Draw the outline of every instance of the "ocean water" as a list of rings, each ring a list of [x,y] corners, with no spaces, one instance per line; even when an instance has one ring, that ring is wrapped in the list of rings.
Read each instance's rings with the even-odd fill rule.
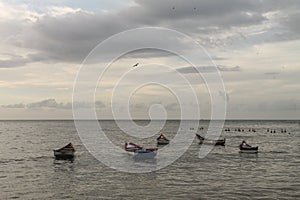
[[[191,146],[180,158],[170,165],[160,170],[154,172],[138,174],[122,172],[107,167],[92,156],[86,149],[80,140],[73,121],[0,121],[0,199],[150,199],[300,199],[300,126],[299,121],[226,121],[224,128],[231,128],[230,132],[222,131],[222,137],[226,137],[226,147],[215,147],[209,155],[202,159],[198,157],[200,145],[195,137]],[[123,133],[113,121],[99,121],[108,137],[114,144],[121,147],[126,139],[147,146],[155,146],[155,136],[143,140],[134,138]],[[76,157],[74,161],[55,160],[53,156],[53,149],[63,146],[71,141],[76,149]],[[238,146],[244,138],[250,144],[259,146],[259,154],[240,154]],[[167,121],[162,130],[169,139],[174,137],[179,125],[179,121]],[[206,131],[209,121],[201,121],[200,124]],[[137,121],[142,126],[148,125],[148,121]],[[276,133],[267,132],[267,128],[276,130]],[[242,128],[244,132],[233,131],[236,128]],[[248,128],[255,128],[257,132],[249,132]],[[281,132],[282,128],[287,130],[286,134]]]

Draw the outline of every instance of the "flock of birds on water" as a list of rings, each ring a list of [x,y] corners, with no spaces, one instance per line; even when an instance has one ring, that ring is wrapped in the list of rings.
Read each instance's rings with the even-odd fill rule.
[[[230,131],[239,132],[247,132],[248,129],[248,132],[254,132],[254,133],[258,131],[254,128],[225,128],[224,131],[227,132],[232,132]],[[287,131],[286,128],[282,129],[284,128],[278,129],[280,130],[276,129],[273,129],[267,128],[266,132],[271,133],[287,133]],[[202,131],[204,130],[204,127],[200,127],[199,130]],[[191,130],[194,130],[192,127]],[[289,132],[288,132],[289,135],[291,133]]]
[[[269,129],[268,127],[267,132],[272,133],[280,132],[281,133],[287,133],[287,130],[282,128],[279,130],[281,131],[279,131],[275,129]],[[245,129],[239,128],[235,128],[234,131],[237,132],[245,132]],[[249,127],[248,132],[257,132],[256,129],[252,128],[250,128]],[[226,128],[225,131],[226,132],[230,132],[231,130],[230,128]]]

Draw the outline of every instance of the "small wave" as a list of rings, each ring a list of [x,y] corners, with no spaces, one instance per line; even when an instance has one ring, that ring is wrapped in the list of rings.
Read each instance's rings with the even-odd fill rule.
[[[9,198],[12,199],[16,199],[21,198],[17,196],[13,196]]]
[[[33,157],[34,156],[28,158],[28,160],[31,160],[36,161],[45,159],[54,158],[51,156],[39,156]]]
[[[263,153],[267,153],[280,154],[286,154],[290,152],[284,151],[268,151],[270,152],[265,152]]]
[[[229,138],[251,138],[254,136],[252,135],[237,135],[228,137]]]
[[[10,159],[4,160],[7,162],[22,162],[26,160],[21,158],[17,158],[15,159]]]

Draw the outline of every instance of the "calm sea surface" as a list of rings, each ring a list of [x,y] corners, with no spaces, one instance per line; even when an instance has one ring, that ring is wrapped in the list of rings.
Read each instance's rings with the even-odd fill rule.
[[[222,136],[226,138],[226,147],[215,147],[207,157],[200,159],[198,155],[200,146],[196,138],[186,153],[171,165],[158,171],[141,174],[135,174],[116,171],[104,165],[89,154],[80,140],[75,128],[73,121],[0,121],[0,199],[130,199],[249,199],[300,199],[300,126],[299,121],[227,121],[224,128],[231,128],[230,132],[223,131]],[[142,140],[137,140],[124,134],[113,121],[101,121],[100,123],[108,137],[114,144],[121,147],[126,139],[147,146],[156,147],[155,136]],[[63,146],[71,141],[77,150],[75,161],[58,161],[54,159],[52,150]],[[259,154],[240,154],[238,146],[244,138],[250,144],[259,146]],[[179,121],[167,121],[163,129],[166,136],[170,138],[174,137],[179,125]],[[208,121],[201,121],[199,125],[207,129]],[[147,125],[148,121],[138,121],[139,125]],[[267,132],[267,128],[276,130],[276,134]],[[244,132],[233,131],[236,128],[242,128]],[[248,132],[249,128],[255,128],[257,132]],[[287,130],[286,134],[281,132],[282,128]]]

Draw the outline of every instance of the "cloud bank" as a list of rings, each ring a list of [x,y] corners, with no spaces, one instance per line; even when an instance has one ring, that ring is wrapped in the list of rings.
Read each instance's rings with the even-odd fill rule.
[[[17,54],[9,59],[0,59],[0,68],[20,67],[33,62],[69,62],[80,63],[97,44],[112,35],[131,28],[153,26],[161,26],[177,30],[197,38],[200,43],[206,47],[219,47],[234,42],[238,42],[253,37],[269,35],[268,40],[274,42],[284,40],[292,40],[299,37],[300,29],[299,21],[300,17],[298,10],[300,9],[300,2],[292,0],[288,3],[282,0],[250,1],[230,0],[224,1],[214,0],[208,1],[170,0],[161,1],[157,0],[139,0],[125,7],[111,12],[99,11],[91,11],[73,8],[63,7],[62,8],[50,6],[41,13],[36,10],[32,10],[27,6],[14,7],[10,4],[0,4],[1,10],[10,10],[3,13],[0,23],[2,38],[6,38],[4,42],[17,48],[30,50],[30,53],[21,55]],[[252,41],[254,44],[261,41],[257,39]],[[13,18],[14,12],[19,17]],[[119,47],[115,46],[111,49]]]
[[[0,106],[3,108],[14,109],[26,108],[24,109],[72,109],[72,104],[71,102],[63,103],[62,102],[58,103],[55,99],[45,99],[45,100],[34,102],[26,104],[21,103],[17,104],[12,104],[4,105]],[[98,109],[104,108],[106,107],[105,104],[100,101],[96,101],[94,104],[89,102],[74,102],[74,108],[78,109],[85,108],[90,108],[94,106],[95,104],[95,108]]]
[[[192,67],[194,66],[184,67],[176,69],[179,72],[185,74],[202,73],[209,73],[221,71],[226,72],[236,72],[241,70],[242,69],[238,66],[232,67],[220,65],[216,66],[202,66]]]

